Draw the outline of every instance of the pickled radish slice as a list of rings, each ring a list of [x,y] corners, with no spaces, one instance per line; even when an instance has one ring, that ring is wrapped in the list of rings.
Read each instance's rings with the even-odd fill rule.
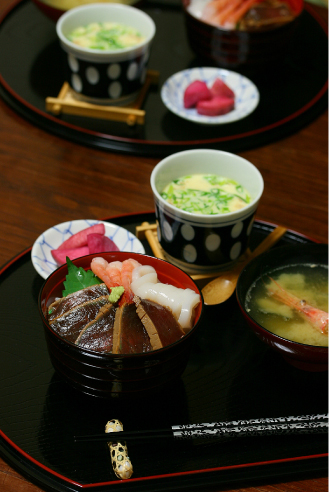
[[[98,223],[94,225],[82,230],[75,234],[74,234],[62,243],[57,249],[73,249],[78,248],[83,246],[87,246],[88,242],[87,238],[88,234],[95,233],[105,235],[105,227],[103,223]]]
[[[198,102],[202,100],[206,100],[211,99],[212,95],[210,91],[205,82],[198,80],[193,81],[186,89],[184,93],[184,108],[190,108],[195,107]]]

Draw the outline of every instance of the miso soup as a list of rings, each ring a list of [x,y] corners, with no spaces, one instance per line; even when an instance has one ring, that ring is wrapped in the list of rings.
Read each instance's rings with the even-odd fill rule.
[[[319,327],[319,320],[328,318],[328,267],[323,265],[304,264],[306,265],[293,265],[274,270],[260,278],[250,287],[246,297],[246,310],[255,321],[268,330],[286,339],[309,345],[328,346],[327,326],[322,333]],[[317,309],[308,316],[304,316],[308,305]]]

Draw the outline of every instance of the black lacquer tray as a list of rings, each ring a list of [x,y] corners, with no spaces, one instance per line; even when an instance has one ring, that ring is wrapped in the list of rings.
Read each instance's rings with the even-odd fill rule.
[[[82,394],[72,389],[54,372],[47,353],[42,324],[38,314],[37,297],[44,280],[33,269],[29,248],[0,269],[0,455],[32,481],[47,490],[61,492],[87,490],[100,492],[190,490],[206,490],[207,486],[234,486],[327,475],[327,435],[289,435],[232,439],[224,442],[200,440],[167,444],[158,440],[129,445],[129,454],[134,466],[134,475],[131,479],[122,483],[114,476],[106,443],[74,443],[73,436],[78,435],[103,433],[106,422],[112,418],[119,418],[124,424],[125,430],[156,429],[178,424],[322,413],[327,413],[327,373],[308,373],[292,367],[278,354],[262,344],[248,328],[233,297],[221,306],[205,308],[203,324],[195,343],[187,368],[181,378],[160,394],[155,393],[142,400],[137,397],[127,401],[98,399]],[[154,222],[155,218],[153,212],[107,219],[133,232],[142,221]],[[256,221],[252,233],[252,249],[273,230],[274,224]],[[312,240],[289,230],[277,245],[306,243]],[[147,253],[152,254],[147,242],[143,244]]]
[[[235,152],[268,144],[299,130],[320,115],[327,108],[328,54],[328,44],[327,27],[307,3],[293,40],[287,47],[286,56],[273,66],[250,71],[240,70],[256,84],[260,92],[260,104],[252,114],[239,121],[217,126],[201,125],[184,120],[168,111],[161,100],[160,91],[162,84],[173,74],[184,69],[199,66],[210,66],[209,62],[197,58],[188,46],[181,0],[145,0],[142,7],[155,21],[157,29],[149,64],[149,68],[160,72],[159,87],[152,88],[145,101],[146,120],[145,125],[129,126],[123,123],[66,115],[57,117],[45,111],[45,100],[47,96],[57,97],[65,79],[63,54],[56,37],[55,23],[44,16],[30,0],[19,0],[0,21],[0,95],[13,109],[33,123],[52,133],[78,143],[104,149],[148,156],[162,156],[193,147],[209,147]]]

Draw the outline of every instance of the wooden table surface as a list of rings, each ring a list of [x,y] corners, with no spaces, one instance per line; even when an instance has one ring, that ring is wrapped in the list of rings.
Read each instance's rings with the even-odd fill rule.
[[[124,214],[154,210],[149,180],[152,169],[160,159],[122,155],[80,146],[47,133],[20,117],[0,99],[0,266],[31,245],[42,232],[55,224],[74,219],[87,218],[97,219]],[[327,175],[328,171],[328,119],[326,111],[309,125],[295,134],[269,145],[239,153],[256,165],[264,177],[265,189],[257,214],[258,218],[280,224],[322,242],[328,243]],[[263,483],[234,490],[253,492],[325,492],[328,488],[327,477],[322,476],[284,483],[275,480],[270,484]],[[42,490],[31,483],[0,459],[0,492],[36,492]],[[12,0],[1,0],[0,16],[10,4]],[[327,20],[327,9],[314,7],[323,18]]]

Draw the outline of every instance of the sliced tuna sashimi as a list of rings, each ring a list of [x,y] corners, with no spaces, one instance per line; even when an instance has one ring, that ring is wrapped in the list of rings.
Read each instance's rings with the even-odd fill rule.
[[[106,285],[103,283],[101,284],[96,284],[93,286],[82,289],[59,299],[52,303],[48,308],[48,320],[51,321],[77,306],[86,302],[90,300],[98,298],[102,296],[109,295],[109,291]]]
[[[207,86],[205,82],[198,80],[196,80],[189,85],[185,90],[184,95],[184,108],[190,108],[195,107],[198,102],[204,100],[209,100],[212,96],[210,90]]]
[[[96,317],[100,310],[104,305],[109,304],[108,296],[104,296],[84,303],[67,312],[50,322],[51,328],[68,341],[75,342],[79,334],[86,325]]]
[[[98,223],[83,230],[73,235],[62,243],[57,249],[74,249],[79,248],[83,246],[87,246],[88,243],[87,238],[88,234],[95,233],[103,235],[105,234],[105,227],[103,223]]]
[[[116,309],[112,304],[107,304],[100,310],[95,319],[85,326],[83,330],[80,333],[75,343],[81,347],[98,352],[104,352],[111,353],[113,348],[113,331]]]
[[[234,99],[223,97],[217,96],[212,99],[208,101],[200,101],[197,105],[197,112],[202,115],[211,116],[217,116],[226,114],[233,110],[235,105]]]
[[[134,303],[127,303],[117,309],[114,326],[113,345],[113,353],[119,353],[126,354],[147,352],[153,349],[152,348],[149,337],[139,317],[136,312],[136,307]]]
[[[165,307],[155,302],[135,296],[134,301],[137,307],[137,313],[141,320],[150,338],[151,345],[154,350],[158,349],[175,342],[184,336],[185,334],[171,311]]]

